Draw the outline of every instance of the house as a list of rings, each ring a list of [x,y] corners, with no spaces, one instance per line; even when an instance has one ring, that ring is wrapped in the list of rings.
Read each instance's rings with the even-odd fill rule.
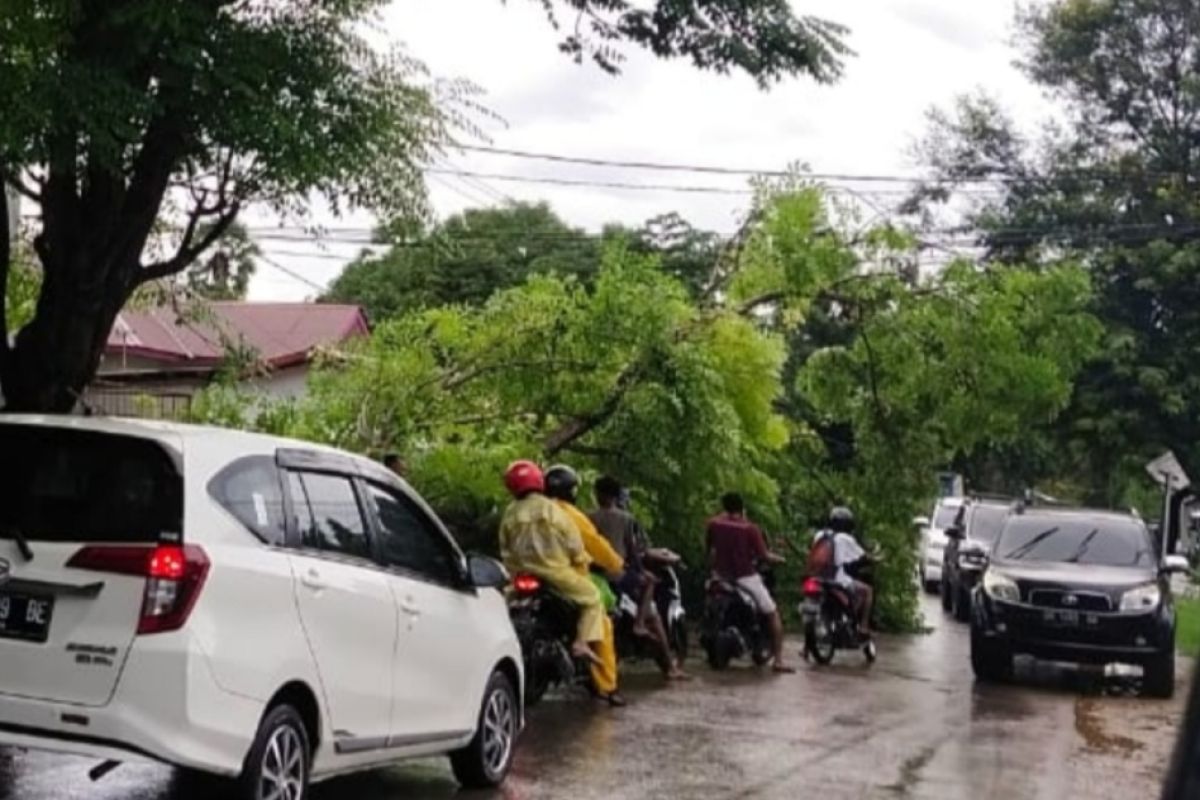
[[[119,315],[109,337],[97,375],[84,397],[90,406],[104,413],[128,416],[180,417],[186,413],[195,394],[211,383],[221,369],[233,362],[250,367],[244,380],[248,388],[279,399],[303,395],[311,363],[321,349],[332,348],[369,333],[366,317],[359,306],[293,303],[210,302],[194,313],[184,313],[169,307],[124,311]]]

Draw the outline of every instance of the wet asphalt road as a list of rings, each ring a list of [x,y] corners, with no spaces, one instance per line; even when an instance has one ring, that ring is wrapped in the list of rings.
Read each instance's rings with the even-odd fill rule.
[[[512,776],[502,791],[473,796],[508,800],[650,798],[737,800],[744,798],[907,798],[997,800],[1154,797],[1163,777],[1183,705],[1191,664],[1180,665],[1180,689],[1172,702],[1139,698],[1130,679],[1019,663],[1017,686],[976,687],[970,674],[966,628],[946,621],[934,603],[925,605],[933,632],[926,636],[880,639],[880,661],[868,670],[857,652],[840,653],[830,669],[801,668],[797,676],[772,676],[745,665],[717,675],[694,663],[695,682],[663,688],[656,676],[639,669],[627,679],[628,708],[613,711],[578,697],[551,697],[532,712]],[[125,765],[96,785],[86,779],[89,762],[38,754],[0,751],[0,797],[27,800],[193,800],[224,797],[221,786],[187,784],[165,768]],[[313,800],[421,800],[456,796],[458,790],[442,760],[404,765],[321,785]]]

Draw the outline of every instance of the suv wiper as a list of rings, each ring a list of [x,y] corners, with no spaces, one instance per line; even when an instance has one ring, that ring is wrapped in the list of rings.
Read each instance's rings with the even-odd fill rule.
[[[26,536],[16,527],[10,528],[0,528],[0,534],[7,534],[11,535],[15,542],[22,557],[28,562],[34,560],[34,553]]]
[[[1019,560],[1025,556],[1039,545],[1043,541],[1059,531],[1059,527],[1055,526],[1038,534],[1005,556],[1006,559]]]
[[[1082,556],[1086,553],[1092,541],[1099,534],[1099,528],[1095,528],[1085,536],[1074,553],[1069,558],[1065,559],[1065,563],[1077,563]]]

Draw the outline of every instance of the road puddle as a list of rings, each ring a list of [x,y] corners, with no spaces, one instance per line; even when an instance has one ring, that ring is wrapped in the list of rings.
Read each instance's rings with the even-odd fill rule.
[[[1075,705],[1075,728],[1083,739],[1088,750],[1106,754],[1116,754],[1128,756],[1145,748],[1143,743],[1128,736],[1107,731],[1102,723],[1098,700],[1091,698],[1079,698]]]

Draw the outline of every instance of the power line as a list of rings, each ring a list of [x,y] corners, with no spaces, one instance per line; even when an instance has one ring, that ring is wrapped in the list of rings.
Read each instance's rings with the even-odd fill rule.
[[[724,194],[745,196],[752,194],[752,190],[710,186],[697,186],[666,184],[641,184],[611,181],[593,181],[551,177],[520,176],[478,172],[466,170],[451,170],[436,168],[425,169],[426,174],[462,176],[483,179],[526,184],[543,184],[564,186],[645,191],[666,191],[688,193]]]
[[[1010,174],[968,175],[953,177],[917,175],[796,172],[787,170],[721,166],[574,156],[482,145],[457,144],[455,148],[464,151],[516,158],[595,167],[720,175],[774,177],[801,177],[819,181],[920,184],[952,187],[964,184],[1052,184],[1070,180],[1098,180],[1112,183],[1187,178],[1177,173],[1150,171],[1135,175],[1104,169],[1085,169],[1067,170],[1053,175],[1018,175]]]
[[[300,282],[305,284],[323,294],[329,287],[323,286],[292,270],[280,264],[276,261],[261,253],[256,257],[268,265]]]

